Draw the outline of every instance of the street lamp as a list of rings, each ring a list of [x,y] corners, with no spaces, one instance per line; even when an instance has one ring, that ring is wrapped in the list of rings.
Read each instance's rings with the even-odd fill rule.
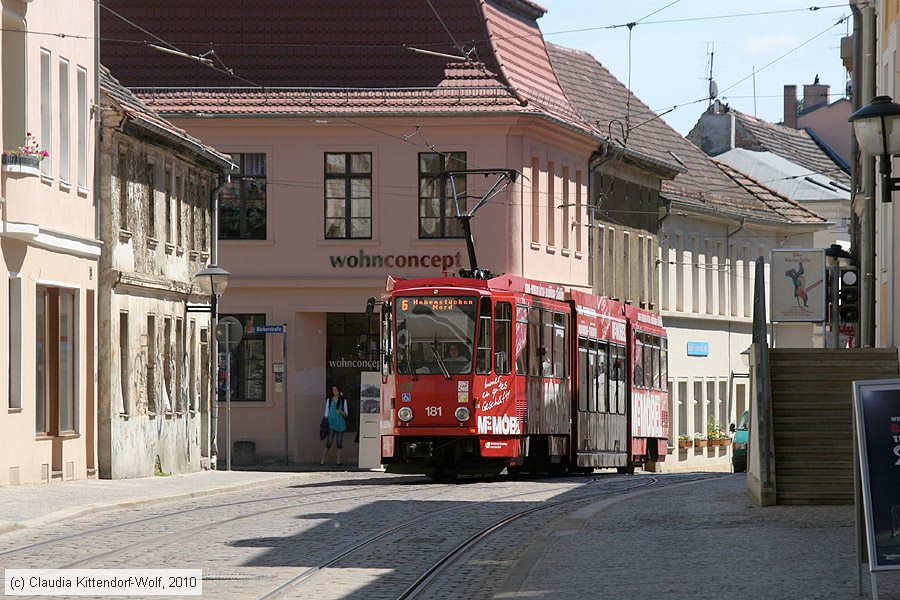
[[[900,178],[891,178],[891,157],[900,153],[900,104],[894,103],[890,96],[876,96],[870,103],[851,114],[848,119],[853,125],[856,139],[863,154],[873,156],[881,156],[880,171],[882,175],[882,202],[892,202],[892,192],[900,190]]]
[[[202,293],[210,297],[210,305],[186,305],[186,312],[206,312],[210,314],[210,325],[212,350],[211,355],[211,382],[213,386],[213,394],[210,400],[209,447],[210,468],[212,468],[213,446],[217,424],[218,400],[218,348],[217,339],[215,334],[218,320],[218,298],[226,289],[230,273],[216,265],[212,264],[202,270],[197,272],[194,277],[196,282]],[[228,466],[230,470],[230,459]]]

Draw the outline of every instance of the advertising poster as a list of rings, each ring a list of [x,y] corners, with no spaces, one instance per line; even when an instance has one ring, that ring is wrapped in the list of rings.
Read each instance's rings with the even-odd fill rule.
[[[871,571],[900,569],[900,379],[888,380],[854,381],[854,401],[865,517]]]
[[[825,250],[807,249],[786,249],[771,251],[770,292],[771,322],[824,322],[826,315]]]

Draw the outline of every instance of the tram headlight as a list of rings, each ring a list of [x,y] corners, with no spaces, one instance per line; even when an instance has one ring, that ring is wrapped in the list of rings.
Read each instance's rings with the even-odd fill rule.
[[[464,422],[470,419],[471,413],[469,408],[465,407],[458,407],[455,412],[455,415],[459,422]]]
[[[398,410],[397,415],[400,420],[404,422],[408,422],[412,420],[413,416],[413,412],[411,408],[406,405]]]

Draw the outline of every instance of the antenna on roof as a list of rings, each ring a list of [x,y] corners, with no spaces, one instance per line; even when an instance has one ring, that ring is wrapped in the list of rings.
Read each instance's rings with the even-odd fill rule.
[[[713,78],[714,52],[714,42],[710,42],[708,46],[709,63],[708,86],[708,95],[709,105],[711,106],[718,95],[718,87]]]

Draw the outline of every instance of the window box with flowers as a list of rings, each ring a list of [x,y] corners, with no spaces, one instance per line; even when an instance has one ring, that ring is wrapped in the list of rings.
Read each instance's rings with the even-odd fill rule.
[[[706,447],[708,443],[708,439],[699,432],[694,434],[694,448],[701,448]]]
[[[682,449],[687,449],[693,447],[693,439],[689,436],[685,435],[681,435],[678,439],[678,447]]]
[[[2,169],[4,172],[25,174],[39,176],[40,174],[40,162],[49,156],[48,152],[42,149],[31,133],[27,133],[24,143],[16,149],[4,150],[2,156]]]

